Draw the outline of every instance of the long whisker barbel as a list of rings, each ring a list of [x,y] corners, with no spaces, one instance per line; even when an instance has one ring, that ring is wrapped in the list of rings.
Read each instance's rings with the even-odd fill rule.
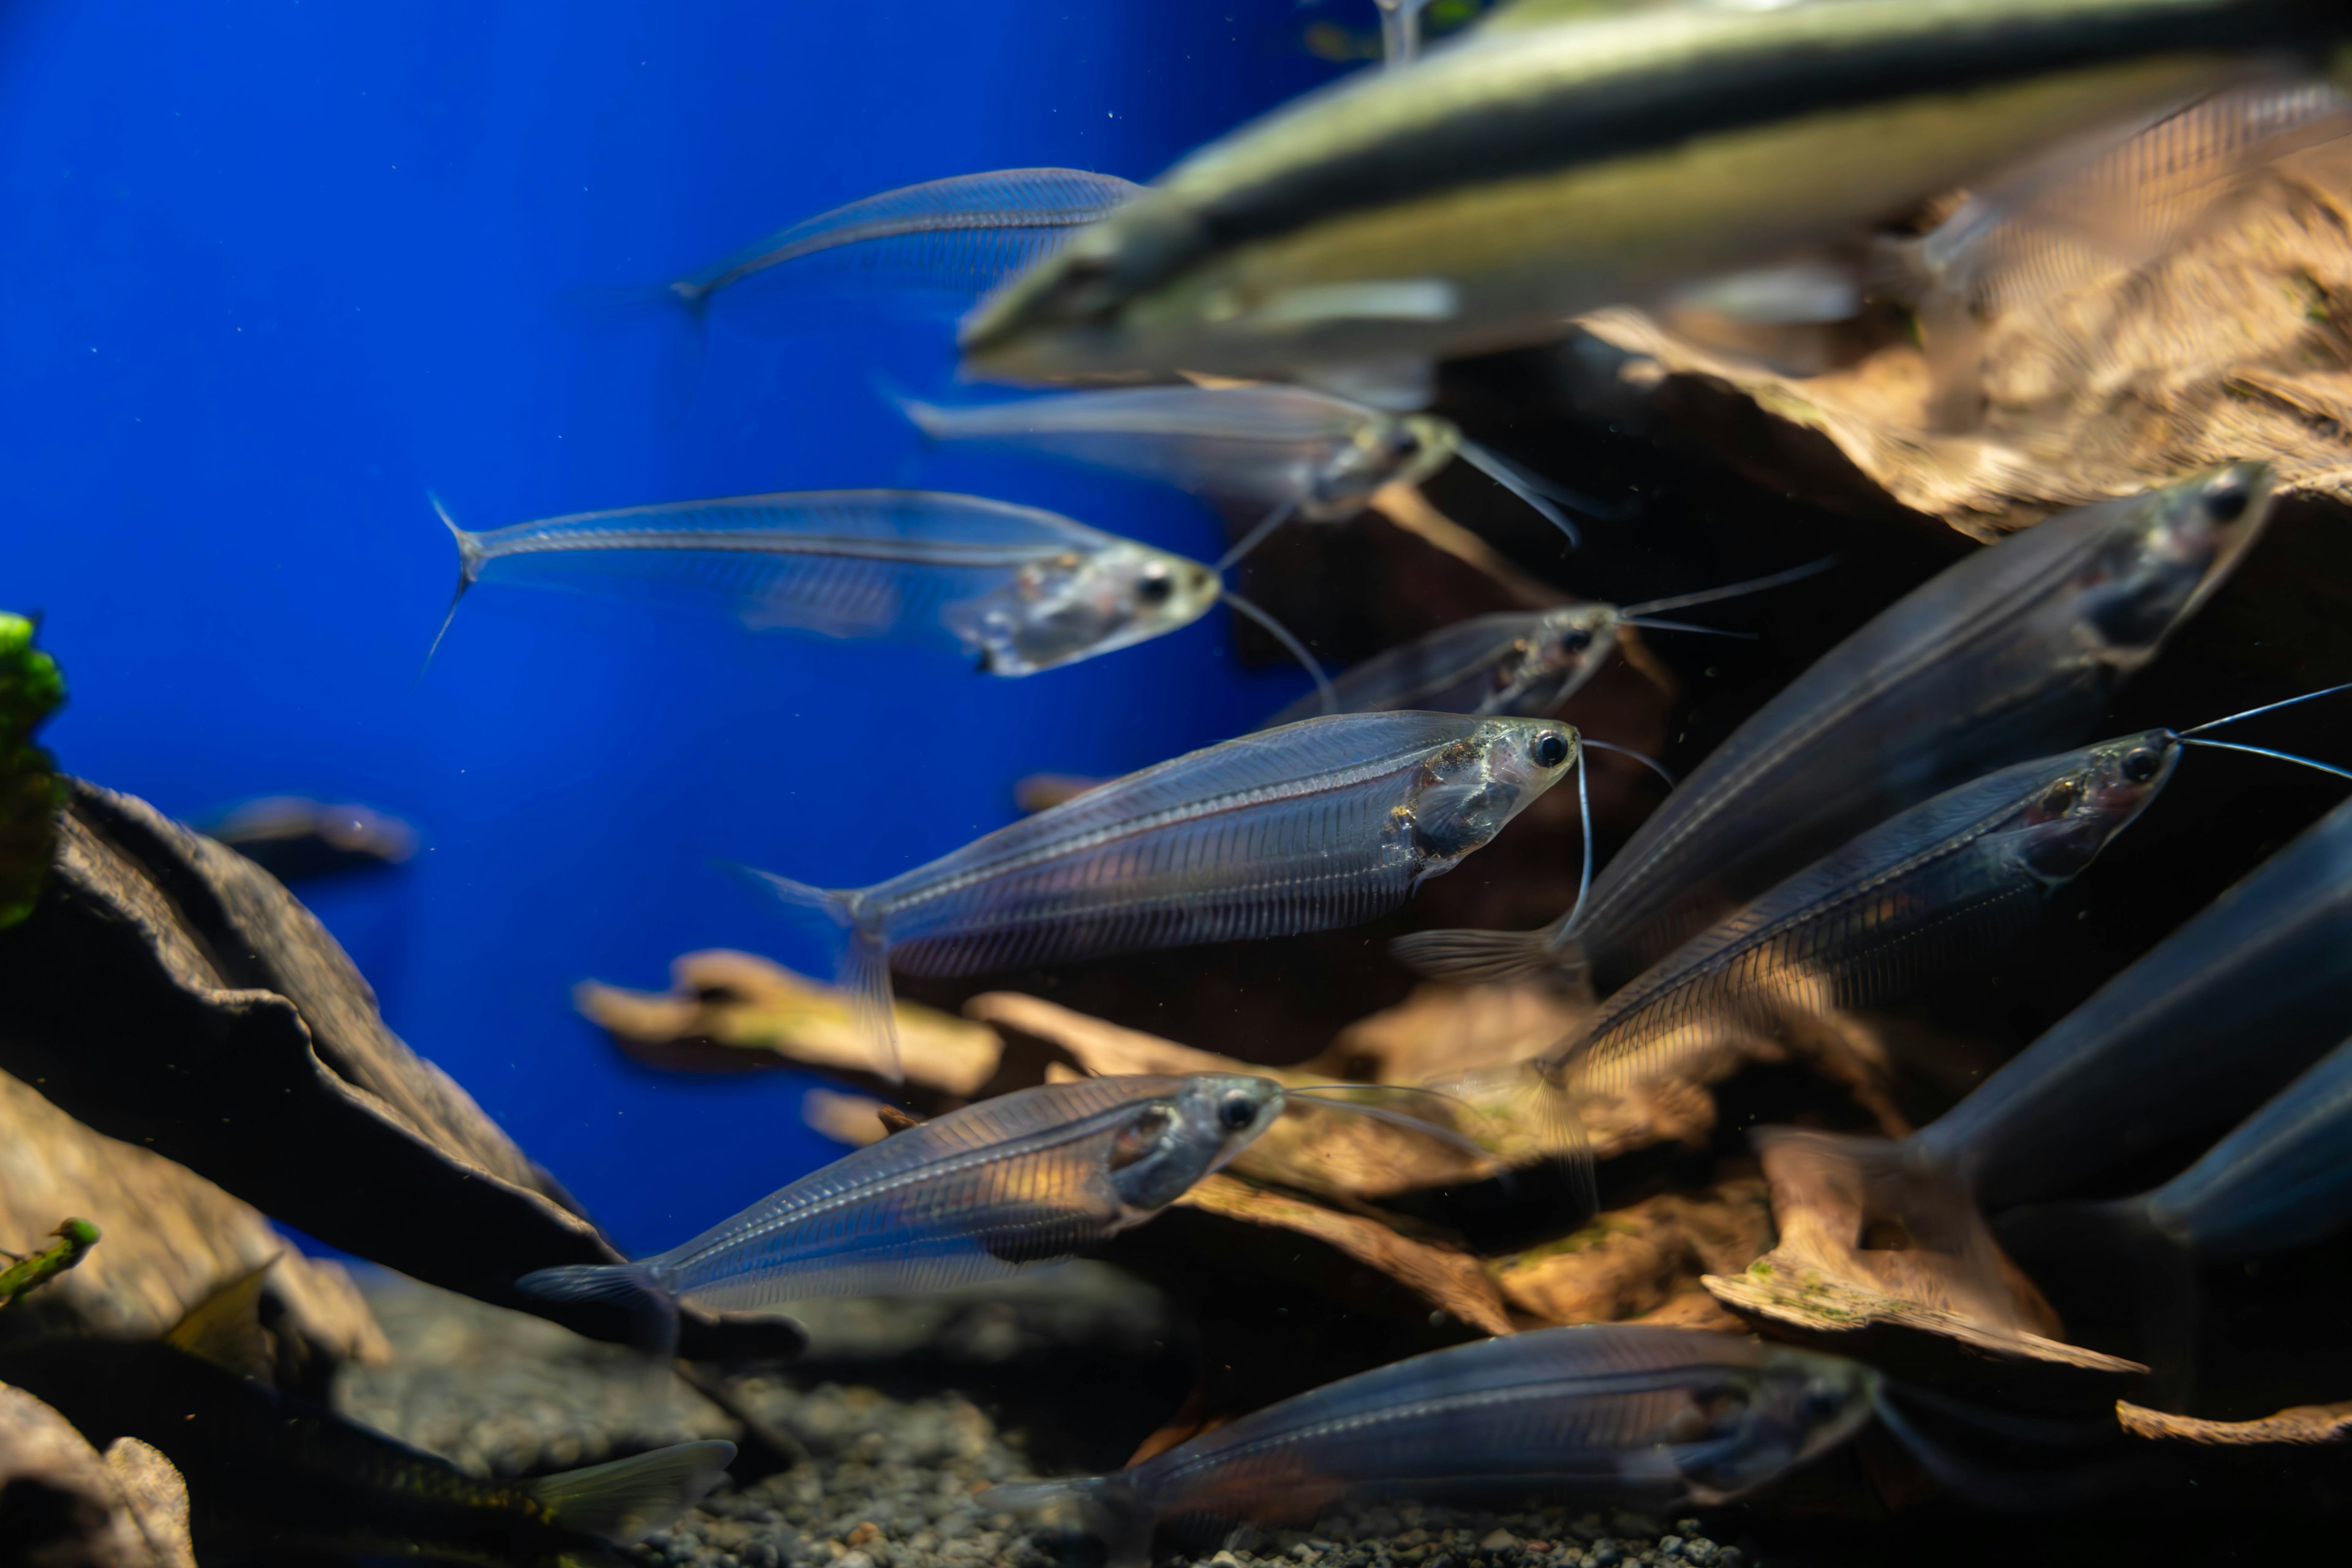
[[[1579,744],[1587,748],[1626,757],[1639,763],[1664,781],[1670,790],[1679,783],[1675,774],[1660,762],[1639,751],[1580,736]]]
[[[1619,623],[1643,628],[1722,637],[1748,640],[1759,640],[1757,633],[1706,626],[1695,624],[1621,615]]]
[[[1838,564],[1838,558],[1832,555],[1790,569],[1721,587],[1661,598],[1620,607],[1624,616],[1645,616],[1658,611],[1675,610],[1744,595],[1809,578],[1827,571]]]
[[[1581,547],[1580,532],[1574,523],[1533,484],[1531,477],[1484,446],[1463,437],[1455,448],[1464,459],[1511,492],[1550,522],[1565,535],[1572,547]]]
[[[2317,699],[2352,689],[2352,682],[2347,682],[2276,701],[2205,722],[2186,730],[2176,731],[2177,736],[2184,740],[2208,730]]]
[[[1591,830],[1587,778],[1588,771],[1580,756],[1576,768],[1579,803],[1583,839],[1582,865],[1578,897],[1563,929],[1572,931],[1585,906],[1591,885],[1594,864],[1594,848]]]
[[[1285,1097],[1323,1108],[1336,1110],[1430,1137],[1479,1161],[1486,1162],[1494,1160],[1492,1152],[1460,1132],[1392,1109],[1324,1097],[1308,1090],[1286,1089]]]
[[[1325,715],[1334,715],[1341,711],[1336,688],[1320,664],[1305,645],[1266,612],[1243,597],[1227,591],[1223,594],[1223,600],[1231,608],[1253,620],[1276,639],[1306,669],[1314,679]]]
[[[2299,764],[2345,780],[2352,780],[2352,772],[2295,754],[2272,749],[2239,743],[2190,738],[2187,732],[2179,732],[2176,737],[2181,745],[2230,751],[2263,756]]]
[[[1229,549],[1213,567],[1213,571],[1221,577],[1252,552],[1296,512],[1298,503],[1296,498],[1283,502]]]

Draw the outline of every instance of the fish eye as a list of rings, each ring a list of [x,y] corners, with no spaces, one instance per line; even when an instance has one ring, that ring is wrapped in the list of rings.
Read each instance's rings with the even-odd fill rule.
[[[2160,771],[2161,760],[2156,752],[2143,746],[2128,753],[2121,764],[2121,770],[2126,779],[2137,784],[2145,784],[2153,780]]]
[[[2250,490],[2242,477],[2233,474],[2216,481],[2205,493],[2202,503],[2210,517],[2223,522],[2235,521],[2246,511],[2252,500]]]
[[[2082,792],[2077,784],[2066,779],[2053,785],[2043,798],[2043,809],[2052,816],[2062,815],[2071,810],[2082,797]]]
[[[1846,1403],[1845,1390],[1833,1381],[1823,1377],[1808,1380],[1799,1401],[1801,1418],[1810,1423],[1824,1422],[1842,1412]]]
[[[1145,604],[1156,605],[1166,603],[1172,595],[1175,584],[1164,565],[1155,563],[1146,567],[1139,575],[1136,586],[1137,596]]]
[[[1218,1114],[1222,1125],[1230,1131],[1240,1131],[1250,1126],[1256,1120],[1257,1107],[1252,1097],[1245,1092],[1237,1090],[1226,1095],[1219,1106]]]
[[[1580,654],[1590,648],[1593,641],[1593,636],[1590,630],[1580,627],[1570,629],[1563,633],[1558,640],[1558,645],[1562,652],[1571,655]]]
[[[1569,742],[1559,732],[1552,731],[1545,731],[1537,737],[1532,747],[1532,756],[1539,766],[1546,768],[1557,767],[1566,762],[1570,753]]]

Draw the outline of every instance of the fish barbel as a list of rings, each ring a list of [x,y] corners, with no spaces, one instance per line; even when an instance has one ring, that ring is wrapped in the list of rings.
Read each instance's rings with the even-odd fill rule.
[[[1607,864],[1584,906],[1534,931],[1427,931],[1397,940],[1397,954],[1430,973],[1471,977],[1536,975],[1590,980],[1603,993],[1630,981],[1685,940],[1867,826],[1969,778],[2078,742],[2106,710],[2116,691],[2219,586],[2261,532],[2270,510],[2271,470],[2262,463],[2236,464],[2140,497],[2099,503],[2053,518],[1964,559],[1877,616],[1777,694],[1704,760]]]
[[[910,490],[868,489],[792,492],[574,514],[469,533],[440,512],[457,542],[462,577],[434,645],[436,649],[465,595],[478,581],[504,582],[727,605],[752,629],[790,628],[845,638],[882,638],[953,648],[976,658],[988,674],[1021,677],[1133,645],[1191,625],[1223,596],[1219,579],[1210,566],[1094,530],[1052,512],[967,496]]]
[[[1024,168],[970,174],[919,184],[867,196],[800,221],[667,286],[667,291],[700,313],[719,292],[778,269],[822,258],[866,274],[902,278],[919,287],[974,299],[1051,253],[1074,234],[1131,199],[1143,188],[1118,177],[1062,168]]]
[[[1522,1499],[1663,1508],[1719,1503],[1748,1493],[1836,1446],[1869,1418],[1880,1396],[1879,1374],[1849,1360],[1714,1332],[1631,1324],[1544,1329],[1442,1349],[1383,1366],[1274,1404],[1112,1475],[1003,1486],[982,1495],[983,1505],[1030,1514],[1072,1510],[1108,1545],[1112,1568],[1140,1568],[1158,1526],[1192,1541],[1213,1539],[1237,1523],[1309,1523],[1341,1503],[1470,1500],[1508,1506]]]
[[[839,975],[883,1070],[897,1073],[888,973],[893,964],[921,975],[958,975],[1211,942],[1263,938],[1354,924],[1380,917],[1480,847],[1577,763],[1580,748],[1574,729],[1550,721],[1408,712],[1325,717],[1240,737],[1127,775],[983,837],[950,855],[869,888],[829,890],[757,873],[789,905],[822,916],[844,942]]]
[[[2314,67],[2347,19],[2323,0],[1846,0],[1769,9],[1681,5],[1467,37],[1402,68],[1360,75],[1314,92],[1187,157],[1138,197],[983,302],[962,330],[967,364],[980,374],[1033,380],[1187,370],[1250,377],[1357,365],[1407,365],[1559,339],[1572,316],[1615,304],[1670,303],[1683,291],[1778,298],[1769,279],[1864,241],[1871,229],[2070,136],[2160,111],[2244,76],[2252,58],[2296,58]]]
[[[1769,1039],[1788,1022],[1899,997],[1924,978],[1993,950],[2038,912],[2048,894],[2078,876],[2169,782],[2181,752],[2179,737],[2158,730],[2010,767],[1942,794],[1869,831],[1689,942],[1606,1001],[1580,1034],[1535,1065],[1544,1082],[1569,1100],[1693,1072],[1750,1038]]]

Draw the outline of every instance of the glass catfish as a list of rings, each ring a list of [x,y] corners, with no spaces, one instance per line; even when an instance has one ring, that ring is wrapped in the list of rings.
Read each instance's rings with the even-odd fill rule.
[[[1221,580],[1209,566],[1092,529],[1053,512],[967,496],[907,489],[798,491],[565,515],[477,533],[463,530],[434,501],[457,542],[462,575],[434,646],[437,649],[464,595],[477,582],[509,583],[729,607],[751,629],[794,629],[843,638],[879,638],[959,649],[991,675],[1024,676],[1118,649],[1187,626],[1220,600]]]
[[[1318,718],[1237,738],[1114,780],[978,839],[951,854],[866,889],[828,890],[756,872],[787,904],[821,916],[842,935],[839,976],[882,1070],[898,1071],[889,977],[893,963],[919,975],[958,975],[1211,942],[1270,937],[1366,922],[1402,904],[1423,880],[1452,869],[1568,773],[1580,753],[1576,730],[1552,721],[1410,712]]]
[[[612,1300],[627,1305],[647,1340],[666,1352],[675,1342],[677,1300],[724,1310],[759,1310],[808,1298],[937,1289],[1063,1259],[1148,1220],[1249,1145],[1282,1113],[1286,1097],[1279,1083],[1252,1075],[1110,1076],[1024,1089],[968,1106],[903,1131],[822,1168],[676,1248],[622,1266],[569,1266],[535,1271],[519,1281],[521,1289],[550,1300]]]
[[[1299,100],[1187,156],[1139,196],[992,296],[964,324],[965,360],[976,373],[1020,381],[1191,371],[1246,377],[1430,362],[1559,340],[1574,316],[1609,306],[1736,299],[1756,319],[1801,320],[1851,313],[1859,297],[1859,268],[1831,288],[1837,254],[1937,195],[1972,184],[2072,136],[2153,115],[2244,76],[2254,59],[2318,62],[2352,19],[2324,0],[1846,0],[1773,7],[1682,5],[1467,37],[1402,68],[1356,75]]]
[[[1431,973],[1472,976],[1537,974],[1591,982],[1602,994],[1633,979],[1685,940],[1866,827],[1968,778],[2079,742],[2106,710],[2116,691],[2219,586],[2261,531],[2269,513],[2271,472],[2264,464],[2236,464],[2137,498],[2103,502],[2054,517],[1964,559],[1877,616],[1765,704],[1696,768],[1607,865],[1582,907],[1534,931],[1421,931],[1395,942],[1398,955]]]
[[[1431,1352],[1344,1379],[1255,1411],[1113,1475],[1001,1486],[982,1496],[982,1506],[1035,1514],[1072,1511],[1108,1545],[1111,1568],[1143,1568],[1156,1527],[1195,1544],[1213,1542],[1241,1523],[1307,1525],[1347,1504],[1458,1500],[1507,1507],[1523,1500],[1580,1502],[1655,1510],[1718,1504],[1751,1492],[1843,1442],[1874,1414],[1882,1386],[1877,1373],[1851,1361],[1717,1332],[1636,1325],[1591,1325],[1537,1330]]]

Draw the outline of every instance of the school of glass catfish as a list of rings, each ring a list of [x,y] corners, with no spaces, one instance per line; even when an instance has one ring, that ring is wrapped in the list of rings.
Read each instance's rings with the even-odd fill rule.
[[[750,626],[928,644],[1024,679],[1167,634],[1223,605],[1264,625],[1313,672],[1317,692],[1257,731],[1109,781],[873,887],[825,890],[764,870],[754,880],[830,939],[877,1071],[897,1074],[890,974],[953,975],[1364,923],[1485,847],[1533,800],[1582,770],[1584,738],[1553,716],[1630,625],[1705,632],[1658,617],[1816,569],[1627,606],[1590,604],[1464,621],[1329,679],[1306,647],[1227,584],[1230,568],[1274,530],[1342,519],[1460,458],[1559,528],[1663,527],[1505,459],[1427,407],[1440,361],[1559,341],[1582,310],[1690,306],[1768,325],[1834,320],[1893,299],[1928,339],[1935,419],[1964,431],[1979,409],[1969,323],[1992,302],[2142,264],[2222,210],[2233,181],[2352,128],[2326,68],[2351,28],[2338,5],[2282,0],[1519,0],[1438,47],[1420,47],[1412,0],[1379,0],[1390,58],[1205,146],[1147,185],[1059,168],[978,173],[888,192],[797,223],[661,291],[697,316],[751,284],[821,268],[970,297],[961,342],[976,376],[1063,385],[1018,401],[902,406],[927,435],[1101,466],[1176,485],[1255,518],[1223,561],[1188,560],[1052,513],[981,497],[873,488],[622,507],[456,535],[461,584],[537,583],[723,605]],[[2250,459],[2051,518],[1974,553],[1888,607],[1787,686],[1681,781],[1620,851],[1538,931],[1424,931],[1396,944],[1405,963],[1460,981],[1588,987],[1598,1011],[1506,1087],[1541,1100],[1558,1159],[1588,1182],[1583,1097],[1691,1075],[1800,1019],[1891,1000],[2003,942],[2158,801],[2190,751],[2245,747],[2216,732],[2245,713],[2101,736],[2110,702],[2255,547],[2272,510],[2272,472]],[[1942,1269],[1945,1306],[1999,1331],[2023,1325],[1988,1222],[2034,1205],[2035,1226],[2149,1256],[2240,1259],[2306,1244],[2352,1218],[2352,804],[2292,843],[1907,1142],[1768,1130],[1769,1166],[1864,1189]],[[1007,1489],[1006,1508],[1075,1508],[1124,1563],[1144,1560],[1155,1530],[1313,1518],[1338,1500],[1522,1493],[1665,1507],[1742,1496],[1880,1417],[1927,1450],[1892,1380],[1848,1360],[1717,1332],[1617,1325],[1543,1330],[1428,1353],[1282,1402],[1116,1475]],[[1243,1074],[1052,1084],[967,1107],[851,1154],[656,1258],[529,1276],[539,1295],[626,1302],[658,1346],[682,1300],[760,1310],[815,1295],[929,1289],[1050,1263],[1150,1219],[1291,1109],[1397,1115]],[[2242,1120],[2189,1170],[2137,1199],[2053,1205],[2085,1177],[2220,1118]],[[1890,239],[1890,225],[1963,190],[1937,227]]]

